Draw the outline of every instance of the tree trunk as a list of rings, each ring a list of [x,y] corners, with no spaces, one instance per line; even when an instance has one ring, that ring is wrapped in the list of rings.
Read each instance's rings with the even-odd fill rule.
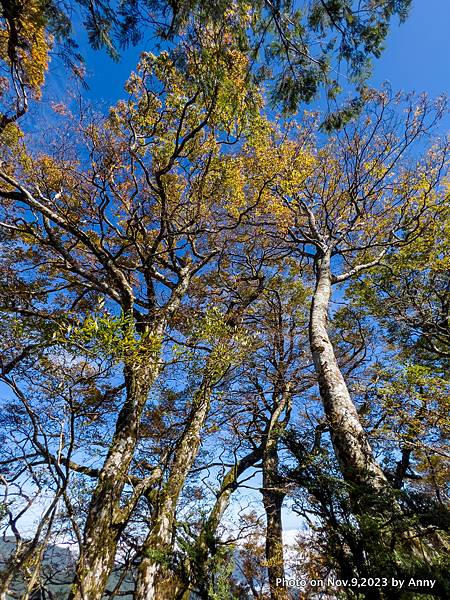
[[[363,519],[359,521],[368,545],[377,548],[376,552],[392,552],[394,547],[401,548],[421,563],[430,564],[437,556],[437,551],[423,527],[419,525],[412,529],[405,520],[403,529],[400,524],[405,515],[395,495],[395,490],[389,482],[375,458],[360,421],[335,355],[327,330],[328,313],[331,294],[330,252],[326,251],[317,265],[316,286],[312,301],[309,332],[311,349],[319,383],[320,393],[329,425],[334,451],[345,480],[349,485],[349,492],[353,511],[356,517],[371,515],[376,517],[374,521]],[[382,521],[387,527],[377,525],[379,515],[383,517]],[[404,568],[401,561],[397,565],[400,575]],[[393,553],[393,564],[398,563]]]
[[[0,575],[0,600],[7,600],[7,594],[11,585],[15,572],[7,571],[3,571]]]
[[[211,561],[215,556],[217,551],[216,535],[222,518],[229,505],[231,496],[238,486],[238,479],[246,470],[254,465],[262,457],[262,452],[261,448],[257,448],[241,459],[229,470],[223,479],[219,490],[216,495],[216,500],[214,505],[207,520],[202,527],[196,543],[196,548],[193,554],[195,558],[195,562],[191,563],[191,570],[193,573],[193,580],[196,593],[203,600],[211,600],[211,595],[210,591]],[[189,587],[189,581],[186,585],[187,590]]]
[[[6,600],[11,585],[16,578],[20,577],[20,574],[23,567],[30,559],[36,558],[36,561],[40,564],[42,557],[39,553],[39,541],[35,537],[35,540],[27,542],[20,541],[14,552],[7,560],[4,568],[0,573],[0,600]],[[38,556],[33,557],[34,554]]]
[[[209,376],[195,395],[192,410],[187,424],[175,451],[175,456],[168,479],[156,503],[156,514],[150,531],[143,545],[141,562],[139,566],[134,600],[165,600],[169,598],[175,598],[184,585],[177,583],[175,574],[169,569],[169,564],[173,551],[173,531],[176,514],[177,502],[187,476],[197,456],[201,440],[200,434],[208,413],[210,404],[211,386]]]
[[[263,488],[262,490],[263,500],[266,516],[266,538],[265,553],[267,566],[271,600],[288,600],[288,595],[285,586],[279,583],[285,579],[283,542],[282,533],[282,518],[281,511],[284,498],[284,494],[279,488],[277,443],[278,439],[270,439],[264,452],[263,465]]]
[[[176,598],[185,591],[186,583],[178,579],[168,564],[173,554],[173,532],[176,514],[177,503],[187,476],[197,456],[201,442],[201,431],[209,412],[211,392],[215,382],[219,380],[224,373],[218,368],[213,353],[206,367],[202,383],[193,400],[193,405],[186,426],[174,452],[174,457],[167,481],[156,501],[156,514],[150,531],[143,545],[141,562],[138,571],[134,600],[165,600],[169,598]],[[244,303],[228,311],[225,319],[231,331],[239,323],[242,313],[261,293],[264,286],[263,279],[260,279],[256,290],[251,290]]]
[[[108,578],[113,567],[118,541],[124,525],[120,516],[120,500],[137,443],[140,418],[148,396],[149,391],[158,374],[158,364],[155,360],[154,365],[138,367],[125,366],[126,392],[126,400],[119,414],[113,439],[90,503],[83,538],[83,543],[77,564],[75,577],[68,600],[101,600]]]
[[[309,331],[311,349],[324,408],[330,427],[333,446],[345,480],[351,484],[362,486],[376,494],[389,488],[386,477],[376,460],[359,419],[356,408],[351,398],[345,381],[337,362],[327,328],[329,306],[331,295],[330,251],[326,251],[317,266],[316,286],[312,300]]]

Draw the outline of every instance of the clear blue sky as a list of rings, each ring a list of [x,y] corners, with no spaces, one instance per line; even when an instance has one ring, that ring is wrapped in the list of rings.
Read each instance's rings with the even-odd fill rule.
[[[445,92],[450,94],[450,0],[413,0],[411,13],[407,21],[401,26],[395,19],[386,43],[386,48],[380,60],[375,62],[371,84],[377,86],[387,80],[394,90],[414,91],[418,92],[427,91],[432,97]],[[86,57],[88,71],[91,75],[88,80],[90,89],[86,96],[97,102],[103,100],[106,105],[113,103],[123,95],[123,85],[131,70],[135,68],[140,52],[144,50],[152,50],[153,43],[148,39],[138,47],[126,51],[118,64],[111,60],[103,51],[99,52],[83,47],[83,52]]]
[[[378,85],[387,79],[395,90],[401,89],[418,92],[427,91],[430,95],[435,96],[444,92],[450,95],[450,0],[413,0],[412,10],[407,21],[401,25],[394,24],[386,42],[386,48],[380,60],[375,63],[372,83]]]

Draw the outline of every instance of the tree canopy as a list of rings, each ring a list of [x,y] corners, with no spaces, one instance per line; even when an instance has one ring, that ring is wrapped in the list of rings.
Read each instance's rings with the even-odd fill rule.
[[[409,2],[312,2],[301,13],[291,2],[93,2],[1,3],[5,76],[0,134],[1,343],[0,524],[6,549],[0,561],[0,598],[95,600],[109,598],[291,600],[291,580],[304,598],[394,599],[448,597],[449,506],[448,502],[449,214],[449,140],[442,133],[448,101],[365,86],[366,60],[380,54],[390,17],[405,17]],[[81,15],[91,46],[115,56],[123,43],[143,44],[148,30],[158,37],[163,47],[144,50],[118,101],[105,112],[76,94],[53,106],[51,126],[28,127],[23,118],[30,104],[45,103],[45,80],[50,54],[81,61],[72,35]],[[303,102],[310,102],[322,84],[336,97],[335,62],[347,62],[358,98],[350,108],[339,104],[323,128],[325,114],[309,110],[289,115]],[[287,521],[294,522],[295,539],[286,540]],[[287,110],[274,115],[273,99]],[[272,73],[261,68],[263,50]]]
[[[330,104],[330,113],[324,123],[327,130],[339,127],[361,108],[363,101],[361,96],[370,73],[372,60],[380,57],[391,21],[396,17],[402,23],[406,18],[412,0],[319,0],[302,4],[288,0],[260,0],[251,3],[239,0],[161,2],[157,0],[77,0],[73,3],[54,1],[17,2],[6,0],[1,3],[2,49],[0,58],[5,73],[3,87],[2,127],[23,115],[28,108],[28,95],[40,95],[50,56],[58,57],[79,77],[83,78],[83,55],[80,51],[73,21],[81,21],[90,45],[97,50],[105,49],[114,60],[119,60],[121,50],[130,45],[137,45],[152,36],[175,51],[180,38],[193,36],[197,38],[202,29],[210,27],[219,28],[226,39],[247,56],[249,75],[256,81],[270,81],[272,101],[288,112],[295,112],[302,102],[311,102],[324,87]],[[353,99],[341,108],[334,102],[349,81],[355,90]]]

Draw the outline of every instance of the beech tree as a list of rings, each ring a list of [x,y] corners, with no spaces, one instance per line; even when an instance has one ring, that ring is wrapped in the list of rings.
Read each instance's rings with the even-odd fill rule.
[[[78,544],[77,567],[67,595],[72,600],[95,600],[124,593],[122,585],[131,581],[135,599],[187,597],[191,592],[209,600],[245,593],[246,586],[233,581],[233,558],[240,557],[252,596],[286,600],[289,592],[277,583],[289,572],[283,540],[283,513],[289,503],[310,526],[318,574],[331,569],[345,577],[371,576],[374,566],[393,576],[430,572],[437,577],[436,595],[446,596],[444,565],[446,502],[446,406],[448,349],[448,180],[448,141],[440,140],[423,149],[445,111],[445,101],[359,89],[358,101],[331,121],[342,129],[325,140],[320,115],[308,113],[294,121],[272,115],[256,83],[272,76],[255,72],[256,51],[268,41],[275,65],[275,99],[289,109],[311,99],[321,84],[331,85],[324,46],[316,59],[309,52],[311,38],[297,39],[303,22],[288,3],[259,3],[252,12],[245,3],[225,3],[218,7],[197,3],[177,3],[158,34],[178,46],[156,56],[146,52],[127,82],[124,97],[104,116],[80,103],[55,106],[59,128],[31,138],[14,124],[26,112],[29,93],[38,99],[52,46],[51,28],[67,21],[51,11],[52,3],[2,7],[5,24],[3,56],[13,87],[5,90],[0,154],[1,242],[1,382],[8,390],[4,423],[10,438],[2,452],[5,530],[14,533],[17,547],[0,574],[0,594],[6,595],[14,582],[24,579],[29,597],[37,591],[45,545],[61,536]],[[321,41],[338,29],[337,54],[363,75],[363,54],[378,54],[388,27],[382,21],[402,12],[409,2],[361,3],[313,3],[305,29],[317,32]],[[91,2],[87,24],[91,43],[114,52],[113,33],[139,35],[142,21],[130,22],[129,8],[154,6],[147,3],[124,3],[116,16],[108,3]],[[227,510],[255,473],[262,478],[257,491],[261,517],[243,513],[241,522],[253,532],[245,542],[227,534]],[[45,494],[45,505],[31,540],[18,527],[25,504],[37,505]],[[371,590],[366,597],[393,597],[390,590]],[[167,16],[158,2],[152,17]],[[119,582],[110,580],[120,558]],[[366,21],[366,8],[375,12],[375,20]],[[22,499],[11,505],[12,488]]]
[[[371,373],[365,393],[369,396],[374,418],[381,419],[379,436],[395,437],[402,458],[394,468],[396,486],[402,487],[406,481],[429,491],[442,505],[446,476],[445,424],[446,400],[448,396],[447,357],[448,339],[448,279],[445,265],[448,259],[446,236],[447,217],[444,205],[439,218],[430,220],[414,244],[398,249],[390,258],[389,277],[385,269],[375,269],[348,292],[358,311],[376,319],[386,356],[391,358],[390,362],[383,356],[379,357],[376,371]],[[448,194],[444,186],[444,204]]]
[[[277,210],[282,219],[280,226],[290,240],[293,254],[313,260],[315,279],[315,290],[312,298],[309,328],[310,343],[325,411],[330,423],[334,447],[345,477],[354,483],[366,485],[376,493],[386,486],[386,480],[370,449],[337,361],[327,329],[332,286],[345,282],[388,258],[390,249],[413,242],[425,226],[424,215],[438,215],[445,198],[440,190],[441,174],[447,159],[447,147],[434,148],[412,168],[401,162],[408,148],[435,124],[444,109],[439,102],[434,108],[424,99],[407,105],[404,128],[400,130],[392,105],[395,101],[388,92],[375,93],[362,118],[331,140],[328,146],[309,151],[312,157],[303,172],[291,169],[291,180],[277,181],[274,190],[280,199]],[[300,146],[297,157],[305,151]]]
[[[281,440],[289,424],[293,410],[297,419],[305,418],[302,402],[305,393],[314,383],[310,370],[309,356],[306,350],[307,297],[308,291],[301,282],[293,280],[292,275],[276,276],[268,287],[265,297],[265,304],[253,318],[259,325],[261,347],[256,352],[247,368],[243,384],[247,378],[246,393],[254,396],[256,405],[262,407],[253,409],[260,423],[262,485],[260,489],[265,516],[265,560],[263,565],[267,570],[270,597],[279,600],[288,598],[286,587],[278,583],[286,577],[283,536],[282,505],[289,491],[280,466]]]
[[[220,254],[221,233],[233,233],[242,218],[239,210],[228,211],[221,195],[215,203],[217,185],[222,185],[219,130],[229,139],[245,127],[245,113],[254,102],[240,78],[246,60],[234,53],[215,52],[211,46],[209,58],[199,71],[194,52],[187,57],[192,63],[192,79],[181,74],[167,55],[142,57],[138,73],[128,81],[129,100],[118,104],[105,122],[80,122],[80,148],[64,149],[64,156],[25,153],[20,145],[5,149],[2,172],[3,230],[24,269],[40,264],[31,279],[15,276],[21,289],[12,303],[9,297],[3,307],[22,318],[31,317],[43,328],[39,345],[89,349],[123,363],[122,401],[112,437],[90,501],[71,598],[100,598],[111,570],[120,533],[141,494],[155,484],[161,473],[158,468],[138,482],[124,507],[121,503],[123,490],[129,479],[129,470],[138,439],[139,423],[151,388],[161,368],[160,350],[164,333],[183,300],[194,276]],[[89,309],[101,301],[96,315],[89,314]],[[49,323],[59,323],[52,331],[48,342]],[[22,352],[27,355],[34,345],[28,343]],[[213,69],[220,70],[221,80],[216,80]],[[60,294],[55,306],[52,294]]]
[[[373,270],[370,277],[352,290],[355,302],[372,315],[377,317],[391,339],[396,340],[402,349],[402,358],[413,360],[420,357],[430,367],[442,373],[446,370],[448,355],[448,326],[449,320],[448,309],[448,208],[443,205],[439,218],[427,222],[420,237],[416,239],[415,243],[399,250],[391,257],[389,277],[384,269]],[[448,196],[448,185],[444,180],[444,203]]]
[[[258,296],[262,290],[262,281],[256,278],[258,283],[250,293],[242,293],[240,304],[233,302],[234,307],[229,306],[222,320],[218,314],[207,316],[205,336],[207,342],[215,338],[214,343],[204,365],[201,380],[192,397],[192,405],[183,432],[178,438],[170,466],[166,468],[167,476],[154,501],[154,513],[150,530],[142,546],[135,593],[136,598],[158,597],[162,598],[177,594],[173,573],[164,569],[164,563],[168,561],[174,550],[174,542],[173,531],[175,523],[178,499],[190,470],[199,451],[201,442],[201,433],[207,417],[214,388],[221,380],[227,371],[240,356],[239,346],[246,343],[244,332],[239,330],[239,323],[245,310]],[[247,277],[247,285],[251,282],[252,276]],[[198,334],[202,337],[201,325]]]
[[[1,42],[0,59],[2,66],[1,90],[0,95],[1,101],[0,129],[2,133],[9,124],[10,133],[14,130],[13,124],[25,114],[28,108],[30,94],[34,99],[39,99],[48,63],[48,56],[50,48],[50,39],[46,29],[42,3],[35,1],[20,3],[6,1],[1,3],[0,30]]]
[[[413,167],[402,160],[408,148],[434,125],[442,113],[442,105],[430,106],[425,99],[420,99],[417,105],[410,103],[406,109],[406,118],[401,130],[391,105],[396,101],[386,92],[374,95],[365,116],[331,140],[328,146],[308,150],[314,158],[302,179],[294,169],[290,179],[277,180],[273,188],[280,200],[277,205],[278,227],[290,242],[293,254],[312,261],[315,281],[309,324],[310,347],[318,379],[319,388],[335,454],[344,478],[350,488],[353,512],[364,520],[363,514],[382,515],[403,514],[395,498],[394,488],[374,454],[336,356],[336,346],[330,337],[328,320],[333,286],[347,282],[377,265],[387,266],[396,248],[413,245],[432,220],[439,221],[447,198],[442,178],[448,161],[446,143],[432,148]],[[406,528],[405,533],[393,535],[400,547],[404,544],[416,557],[425,555],[431,564],[436,556],[431,542],[425,540],[425,531],[419,525],[416,538]],[[277,160],[276,145],[268,160]],[[296,154],[305,152],[302,145]],[[420,538],[423,545],[417,549]]]

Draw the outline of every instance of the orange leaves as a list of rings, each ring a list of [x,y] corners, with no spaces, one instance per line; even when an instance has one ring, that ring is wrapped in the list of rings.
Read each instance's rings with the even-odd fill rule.
[[[52,191],[57,193],[64,190],[77,188],[77,179],[75,169],[76,164],[70,161],[66,161],[58,160],[50,156],[42,154],[33,163],[32,167],[34,174],[38,177],[40,185],[43,185],[48,191]]]

